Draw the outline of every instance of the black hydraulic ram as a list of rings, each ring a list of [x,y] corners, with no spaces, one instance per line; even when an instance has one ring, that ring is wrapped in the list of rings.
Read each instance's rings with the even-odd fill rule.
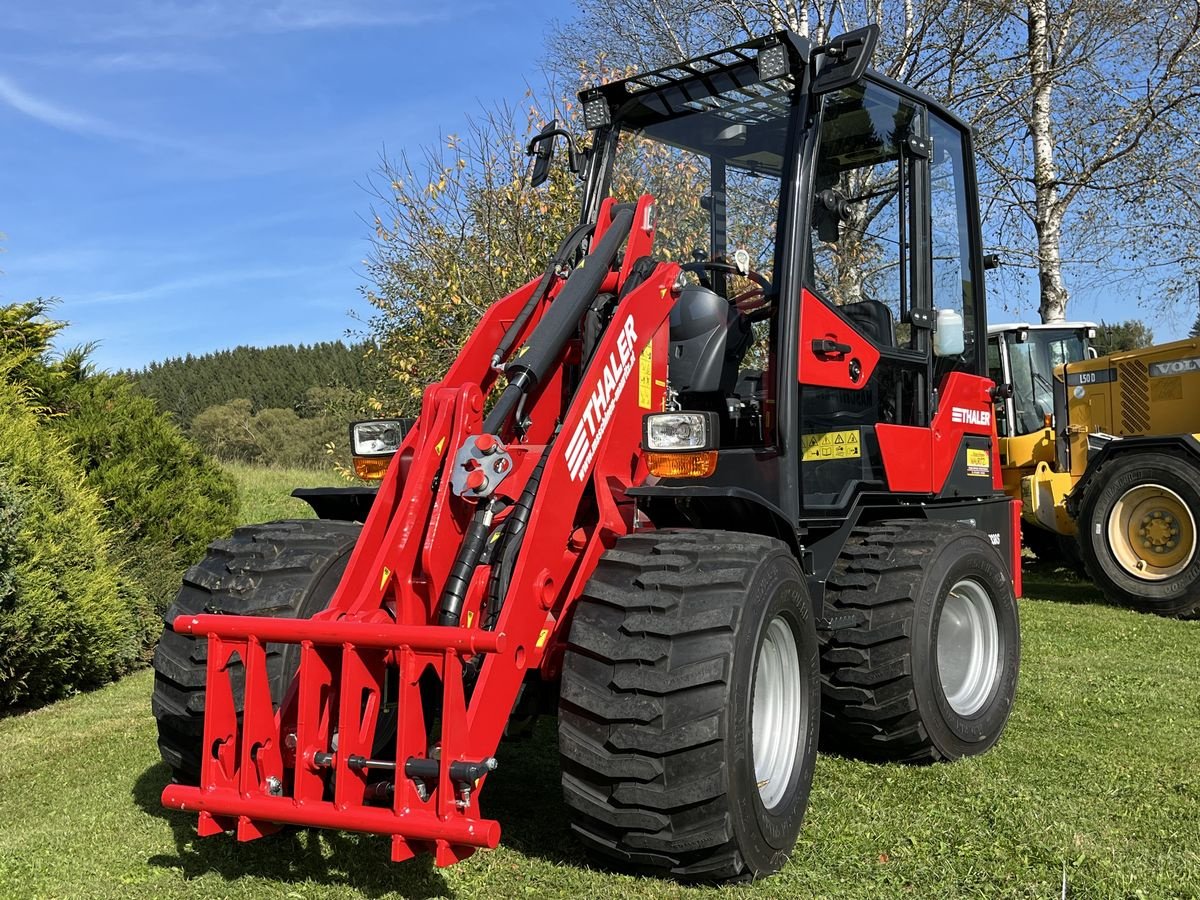
[[[509,383],[482,425],[484,434],[502,435],[521,401],[550,370],[568,342],[577,331],[584,316],[597,295],[632,227],[634,211],[632,206],[617,207],[610,226],[578,268],[574,270],[552,304],[538,323],[522,351],[504,370]],[[488,500],[477,510],[460,547],[439,603],[438,624],[456,626],[459,622],[467,588],[484,549],[486,532],[496,511],[495,500]]]
[[[548,372],[569,340],[575,333],[582,319],[597,295],[631,229],[634,211],[632,207],[619,207],[610,226],[580,266],[572,272],[566,283],[535,328],[524,348],[504,369],[509,383],[484,423],[483,432],[490,434],[501,434],[523,396],[529,393]]]

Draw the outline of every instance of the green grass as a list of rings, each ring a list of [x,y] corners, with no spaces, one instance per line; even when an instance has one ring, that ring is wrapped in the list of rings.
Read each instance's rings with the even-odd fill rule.
[[[532,742],[501,746],[501,766],[483,794],[484,814],[498,818],[505,829],[500,848],[445,870],[434,869],[427,858],[393,866],[383,838],[296,830],[240,846],[228,836],[199,840],[190,814],[164,811],[157,800],[169,774],[159,761],[149,703],[153,675],[146,670],[100,690],[0,723],[0,897],[365,898],[402,897],[905,897],[1059,897],[1065,870],[1069,897],[1200,897],[1200,692],[1197,688],[1200,624],[1163,620],[1101,605],[1094,590],[1073,579],[1045,573],[1026,577],[1026,593],[1042,599],[1022,601],[1024,656],[1018,699],[1008,731],[993,752],[954,764],[914,768],[874,765],[823,755],[818,763],[808,816],[792,859],[777,877],[721,891],[591,870],[570,833],[558,790],[553,720],[543,720]],[[247,522],[305,514],[280,497],[296,485],[334,483],[321,473],[234,470],[248,490]]]
[[[1093,597],[1085,586],[1030,579],[1029,591],[1058,599],[1022,602],[1025,656],[1019,697],[1008,732],[995,750],[978,759],[922,768],[883,766],[821,756],[808,814],[795,855],[781,874],[760,884],[726,890],[724,896],[918,897],[1058,897],[1064,869],[1071,897],[1194,897],[1200,895],[1200,692],[1195,688],[1200,624],[1168,621],[1077,601]],[[0,723],[0,896],[121,897],[389,897],[393,896],[680,897],[718,892],[589,870],[569,833],[558,793],[552,721],[542,722],[532,743],[502,747],[502,766],[484,794],[486,813],[498,817],[505,829],[501,847],[441,872],[424,860],[393,866],[382,838],[299,831],[240,846],[228,837],[197,839],[192,815],[161,810],[157,799],[169,776],[157,756],[149,707],[151,673],[142,672],[101,690]]]
[[[343,484],[336,472],[296,468],[266,467],[237,463],[224,463],[224,467],[237,481],[241,498],[241,518],[246,524],[288,519],[313,517],[313,513],[308,503],[289,496],[293,488],[335,486]]]

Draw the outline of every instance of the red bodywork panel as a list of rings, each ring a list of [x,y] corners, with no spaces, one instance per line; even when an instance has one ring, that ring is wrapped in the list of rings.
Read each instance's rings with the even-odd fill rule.
[[[437,626],[438,603],[476,504],[451,492],[450,468],[459,448],[481,432],[485,398],[499,380],[490,357],[537,285],[533,282],[491,305],[442,381],[426,389],[420,415],[389,468],[329,608],[308,620],[203,615],[178,617],[174,628],[209,640],[201,787],[171,785],[162,792],[165,806],[199,812],[201,835],[233,830],[240,841],[256,838],[286,823],[390,834],[396,861],[430,850],[437,865],[448,865],[499,841],[499,824],[479,816],[478,791],[487,774],[465,780],[454,773],[493,757],[527,672],[540,669],[543,678],[556,678],[563,638],[558,628],[604,550],[633,528],[633,504],[624,491],[647,476],[638,450],[643,413],[665,406],[668,322],[678,265],[662,264],[620,301],[569,405],[565,405],[561,364],[528,396],[524,414],[533,422],[522,440],[506,441],[513,465],[495,493],[511,501],[519,497],[550,440],[554,440],[496,628],[483,630],[481,609],[491,568],[480,564],[468,586],[459,627]],[[272,708],[263,643],[299,643],[300,667],[278,713]],[[636,259],[651,253],[654,236],[651,196],[638,202],[622,267],[608,276],[603,289],[620,291]],[[397,769],[416,759],[437,773],[420,782],[398,770],[388,777],[394,792],[378,797],[371,757],[383,728],[395,736]],[[421,684],[433,677],[440,686],[438,753],[429,748]],[[522,346],[563,285],[558,281],[538,306],[513,346]],[[229,665],[236,656],[244,665],[245,707],[239,720]],[[470,698],[464,694],[463,666],[480,662],[482,666]],[[611,221],[612,201],[607,201],[599,216],[596,241]],[[393,719],[383,705],[389,683],[399,695]],[[579,358],[576,341],[563,349],[563,360]]]
[[[799,332],[798,377],[801,384],[859,391],[868,383],[880,358],[878,349],[830,306],[804,288],[801,293]],[[824,340],[838,346],[837,350],[823,352],[816,346]],[[851,368],[857,362],[857,378]]]
[[[928,428],[881,423],[875,426],[889,489],[898,492],[937,493],[941,491],[960,453],[963,435],[973,434],[990,437],[992,478],[987,484],[994,489],[999,473],[993,407],[990,391],[993,383],[990,379],[962,372],[951,372],[942,381],[938,408]]]

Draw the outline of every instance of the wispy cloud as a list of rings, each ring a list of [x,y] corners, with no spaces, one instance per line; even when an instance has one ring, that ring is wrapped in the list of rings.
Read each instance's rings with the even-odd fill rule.
[[[4,75],[0,75],[0,102],[21,113],[42,123],[58,129],[77,133],[113,137],[115,130],[110,124],[94,117],[68,109],[30,94]]]
[[[222,71],[224,67],[220,61],[211,56],[196,53],[148,50],[150,51],[132,51],[97,55],[83,60],[84,67],[97,70],[117,72],[170,72],[206,74]]]
[[[143,149],[156,149],[190,153],[195,149],[190,143],[172,138],[127,128],[102,118],[75,110],[34,95],[7,76],[0,74],[0,104],[52,128],[81,135],[113,140],[135,145]]]
[[[64,70],[85,73],[122,73],[167,72],[186,74],[212,74],[226,71],[226,64],[213,55],[181,50],[148,49],[144,50],[132,49],[118,52],[97,52],[80,50],[7,53],[0,54],[0,61],[13,68],[27,69],[31,67]]]
[[[77,2],[51,1],[39,4],[36,13],[26,10],[7,15],[0,28],[45,33],[52,28],[58,36],[81,43],[135,39],[191,38],[203,40],[243,35],[376,27],[399,27],[426,24],[462,14],[465,10],[404,0],[352,0],[333,5],[326,0],[279,0],[263,3],[240,0],[210,0],[200,3],[171,0],[134,0],[114,7],[109,4],[81,8]]]
[[[289,282],[297,279],[308,280],[347,268],[347,263],[339,261],[331,263],[291,267],[230,267],[197,275],[163,281],[134,289],[77,294],[73,296],[64,294],[67,306],[76,307],[133,303],[158,298],[167,298],[190,291],[227,285],[243,285],[250,282]]]

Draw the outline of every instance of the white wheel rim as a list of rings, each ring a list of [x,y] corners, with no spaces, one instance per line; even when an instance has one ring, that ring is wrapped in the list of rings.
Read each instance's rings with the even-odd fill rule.
[[[1126,491],[1113,506],[1107,525],[1108,544],[1116,560],[1129,575],[1147,581],[1159,581],[1176,576],[1190,565],[1195,554],[1197,530],[1195,520],[1188,506],[1176,492],[1156,483],[1136,486]]]
[[[758,654],[755,671],[752,716],[752,740],[755,775],[761,801],[769,811],[780,804],[787,790],[801,742],[805,706],[798,649],[792,629],[783,616],[776,616],[769,624]]]
[[[987,590],[976,580],[968,578],[957,582],[947,595],[940,614],[937,643],[937,660],[942,690],[951,709],[960,716],[970,716],[979,711],[987,702],[1000,675],[1000,652],[999,629],[995,610]]]

